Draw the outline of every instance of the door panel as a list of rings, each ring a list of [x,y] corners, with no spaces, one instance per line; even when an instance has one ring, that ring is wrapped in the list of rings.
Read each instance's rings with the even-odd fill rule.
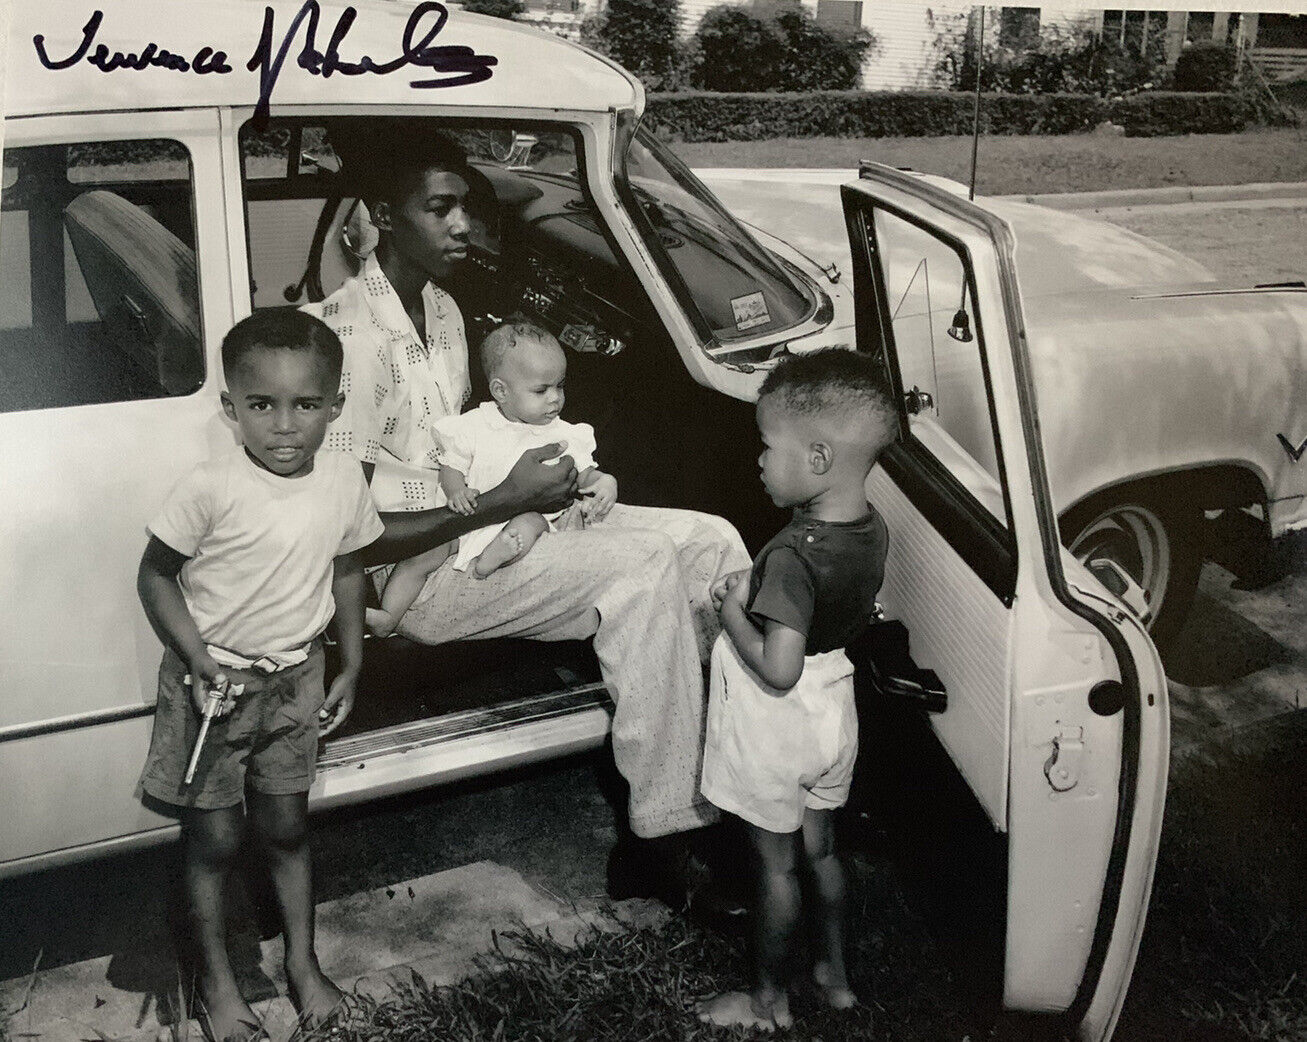
[[[901,404],[900,438],[869,481],[868,492],[889,523],[891,547],[883,603],[910,628],[913,658],[939,674],[949,692],[948,712],[929,718],[932,730],[996,828],[1006,831],[1003,1004],[1007,1009],[1054,1014],[1068,1033],[1100,1041],[1109,1035],[1127,983],[1142,920],[1160,824],[1160,794],[1165,787],[1165,683],[1155,651],[1141,630],[1082,569],[1075,574],[1087,596],[1067,587],[1038,431],[1037,395],[1029,374],[1011,234],[994,216],[911,175],[868,164],[843,194],[853,256],[859,349],[878,357]]]
[[[3,261],[7,277],[22,284],[0,303],[0,361],[29,376],[24,399],[11,399],[0,414],[0,487],[7,491],[0,541],[0,589],[22,592],[0,603],[0,790],[22,802],[25,813],[0,817],[0,865],[56,849],[114,839],[167,823],[143,807],[134,793],[148,743],[160,650],[135,594],[135,571],[146,541],[145,526],[175,481],[198,461],[236,444],[218,409],[217,345],[231,321],[215,110],[186,112],[53,117],[11,121],[5,130],[6,175]],[[160,332],[155,320],[169,307],[186,321]],[[92,299],[117,259],[119,283]],[[105,377],[88,389],[86,373]],[[10,239],[12,226],[31,232]]]
[[[1005,751],[1009,729],[1009,684],[1012,617],[1006,607],[889,477],[882,466],[875,468],[867,481],[867,498],[882,513],[891,536],[880,600],[889,617],[904,621],[910,632],[912,657],[921,667],[935,669],[948,692],[948,710],[931,718],[937,734],[997,829],[1007,827],[1007,768]]]

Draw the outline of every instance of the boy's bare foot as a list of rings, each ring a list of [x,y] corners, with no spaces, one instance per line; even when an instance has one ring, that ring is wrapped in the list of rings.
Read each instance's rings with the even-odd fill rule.
[[[473,564],[474,574],[479,578],[485,578],[493,572],[517,559],[523,551],[522,537],[510,525],[501,530],[476,559]]]
[[[377,637],[384,638],[392,635],[398,622],[390,613],[378,608],[368,607],[365,610],[365,624],[367,631]]]
[[[327,1020],[340,1004],[345,994],[324,974],[315,962],[310,965],[296,970],[286,965],[289,995],[304,1027],[315,1027]]]
[[[207,1042],[249,1042],[266,1037],[258,1017],[242,997],[234,984],[223,986],[214,984],[206,985],[197,983],[196,1006],[196,1018]]]
[[[789,1009],[788,997],[783,993],[774,994],[770,999],[741,991],[728,991],[696,1004],[696,1011],[700,1020],[718,1026],[755,1028],[770,1031],[778,1027],[787,1028],[793,1025],[793,1018]]]
[[[812,982],[815,997],[829,1008],[836,1010],[847,1010],[857,1005],[857,998],[849,987],[844,974],[835,972],[828,964],[818,963],[813,967]]]

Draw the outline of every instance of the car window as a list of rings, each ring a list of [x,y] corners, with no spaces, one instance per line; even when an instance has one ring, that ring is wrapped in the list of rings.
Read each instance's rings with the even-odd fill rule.
[[[811,287],[753,239],[684,165],[652,135],[642,128],[633,138],[625,158],[624,180],[628,204],[653,254],[687,308],[707,346],[783,332],[813,317],[820,302]]]
[[[248,219],[252,306],[261,308],[321,300],[357,270],[377,241],[366,207],[356,199],[359,181],[352,172],[367,162],[368,143],[378,124],[378,117],[331,117],[317,120],[275,120],[261,132],[247,122],[239,136]],[[581,159],[579,137],[573,130],[544,125],[478,121],[430,120],[430,130],[456,140],[485,181],[471,187],[473,263],[487,279],[497,277],[505,222],[512,224],[517,246],[533,235],[569,241],[580,251],[597,254],[611,263],[611,253],[594,219],[585,184],[578,174]],[[420,132],[417,119],[405,124],[413,132]],[[512,259],[525,263],[519,248]]]
[[[196,267],[190,155],[180,142],[162,139],[6,147],[0,220],[0,412],[155,398],[193,393],[204,381],[204,358]]]
[[[875,208],[869,228],[873,256],[877,258],[878,282],[890,364],[896,367],[903,394],[901,406],[907,426],[907,445],[915,452],[928,454],[955,479],[995,523],[1008,527],[1002,468],[985,358],[983,336],[975,311],[970,266],[964,249],[933,231],[886,209]]]

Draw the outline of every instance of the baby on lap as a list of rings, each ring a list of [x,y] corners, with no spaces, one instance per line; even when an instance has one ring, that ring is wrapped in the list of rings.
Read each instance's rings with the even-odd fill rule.
[[[555,338],[546,330],[529,322],[510,319],[487,335],[479,351],[493,400],[465,413],[439,419],[432,425],[440,464],[439,482],[451,510],[468,516],[475,512],[479,493],[500,483],[525,451],[558,442],[575,461],[581,493],[580,510],[586,522],[602,521],[617,500],[616,478],[599,470],[592,458],[597,446],[592,425],[568,423],[559,417],[565,397],[566,356]],[[449,544],[396,565],[381,596],[381,609],[367,609],[369,629],[381,635],[390,633],[420,593],[426,579],[453,551],[455,568],[483,578],[521,558],[564,512],[547,515],[527,511],[504,523],[485,526],[461,537],[452,551]]]

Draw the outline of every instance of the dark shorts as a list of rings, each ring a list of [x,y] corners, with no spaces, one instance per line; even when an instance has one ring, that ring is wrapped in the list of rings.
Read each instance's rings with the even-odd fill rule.
[[[182,680],[188,668],[171,649],[166,649],[160,668],[158,700],[149,752],[141,781],[143,792],[170,805],[215,810],[242,804],[247,789],[269,795],[289,795],[308,791],[315,777],[318,742],[318,714],[324,702],[324,654],[316,641],[305,662],[268,674],[255,670],[226,669],[230,682],[246,685],[230,714],[212,720],[192,783],[182,784],[201,721],[191,702],[189,687]]]

